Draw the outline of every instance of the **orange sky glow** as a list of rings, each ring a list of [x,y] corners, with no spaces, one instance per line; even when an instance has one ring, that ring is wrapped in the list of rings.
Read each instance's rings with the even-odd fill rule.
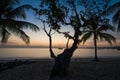
[[[49,40],[47,35],[41,30],[41,31],[36,33],[34,32],[30,33],[32,32],[26,32],[29,34],[30,38],[30,42],[29,46],[36,46],[45,47],[49,47]],[[66,45],[67,40],[64,36],[59,34],[55,34],[54,36],[53,34],[53,47],[65,47]],[[13,45],[26,46],[26,45],[22,40],[17,37],[13,36],[11,36],[11,37],[8,41],[7,45]],[[89,40],[85,42],[87,43],[83,44],[82,43],[78,46],[83,47],[93,47],[93,43],[92,39]],[[110,48],[111,45],[108,43],[104,41],[97,41],[98,46],[103,47],[108,47],[109,46]],[[117,39],[115,44],[114,42],[112,46],[119,46],[120,46],[120,39]],[[72,43],[72,39],[69,44],[69,47]]]
[[[33,32],[30,30],[25,30],[25,31],[30,37],[30,42],[29,46],[35,46],[48,47],[49,45],[49,41],[48,37],[43,30],[43,25],[39,22],[41,21],[37,20],[35,16],[33,15],[35,14],[29,13],[31,14],[27,14],[27,17],[26,21],[36,24],[38,27],[39,25],[40,31],[38,32]],[[55,34],[54,36],[53,34],[53,46],[58,47],[65,47],[67,40],[63,35],[59,34]],[[18,38],[14,36],[11,36],[9,40],[8,41],[7,45],[15,45],[26,46],[26,45],[23,41]],[[84,45],[82,43],[78,46],[83,47],[85,47],[83,46],[87,47],[93,46],[93,40],[92,39],[88,40]],[[113,36],[114,34],[117,39],[116,43],[113,43],[113,46],[120,46],[120,33],[114,33]],[[99,41],[97,42],[98,46],[110,46],[107,42],[103,41]],[[66,31],[70,31],[72,35],[72,33],[73,33],[71,29],[68,27],[64,27],[63,32],[64,30]],[[26,4],[27,2],[27,0],[21,0],[23,5],[23,3]],[[72,41],[71,41],[69,45],[71,45]],[[31,5],[35,6],[37,4],[32,5],[34,4]],[[33,1],[34,3],[34,0]],[[39,0],[38,1],[39,3]]]

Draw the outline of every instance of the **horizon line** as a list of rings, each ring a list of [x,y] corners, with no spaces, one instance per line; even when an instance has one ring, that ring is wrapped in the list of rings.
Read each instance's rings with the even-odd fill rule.
[[[25,45],[27,46],[19,45],[0,45],[0,48],[49,48],[49,46],[33,46]],[[112,49],[115,48],[113,49],[120,48],[120,46],[99,46],[96,48],[101,49]],[[93,49],[95,47],[93,46],[87,46],[81,47],[81,46],[77,48],[79,49]],[[66,47],[61,47],[53,46],[53,48],[64,48]]]

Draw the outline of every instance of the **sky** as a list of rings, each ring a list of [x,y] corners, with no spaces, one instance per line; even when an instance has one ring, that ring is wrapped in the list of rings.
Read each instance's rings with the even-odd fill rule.
[[[36,46],[47,47],[49,43],[49,40],[47,36],[43,30],[43,25],[37,18],[34,13],[35,12],[29,11],[27,13],[27,17],[25,21],[26,21],[36,24],[38,27],[39,25],[40,31],[38,32],[33,32],[30,30],[24,30],[30,37],[30,44],[28,45],[32,46]],[[61,47],[60,46],[62,47],[65,46],[65,45],[67,41],[67,40],[63,35],[59,34],[56,34],[52,36],[53,38],[53,45],[57,47]],[[11,36],[9,40],[8,41],[7,45],[13,45],[26,46],[26,44],[20,39],[14,36]],[[20,4],[22,5],[23,4],[30,4],[34,7],[39,7],[39,0],[20,0]],[[120,46],[120,33],[115,33],[111,32],[111,34],[113,34],[117,39],[117,40],[116,44],[113,44],[113,46]],[[93,46],[93,40],[91,39],[87,41],[84,45],[82,44],[79,45],[81,46]],[[98,41],[98,46],[111,46],[106,42],[102,41]],[[70,31],[68,30],[72,31],[73,30],[68,27],[64,27],[63,30]],[[110,3],[112,4],[118,1],[120,0],[114,0]]]

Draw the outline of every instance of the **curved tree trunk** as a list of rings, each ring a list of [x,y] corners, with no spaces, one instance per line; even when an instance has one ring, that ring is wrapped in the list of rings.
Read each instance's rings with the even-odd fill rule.
[[[68,47],[63,51],[64,52],[56,56],[53,51],[52,48],[52,41],[51,32],[51,28],[49,32],[47,32],[47,30],[45,28],[45,23],[44,25],[44,30],[45,32],[49,38],[49,48],[51,59],[52,57],[55,61],[55,62],[50,75],[50,80],[54,80],[55,77],[65,77],[68,73],[68,71],[71,59],[72,56],[74,51],[77,49],[78,39],[78,35],[79,37],[78,33],[79,29],[76,29],[75,35],[74,36],[75,38],[73,43],[71,47],[71,48],[68,49]]]
[[[47,30],[45,28],[45,23],[44,26],[44,30],[47,35],[49,38],[49,44],[50,42],[49,48],[51,57],[55,60],[55,62],[50,75],[50,80],[54,80],[54,78],[59,77],[66,77],[68,75],[68,71],[70,64],[71,58],[73,54],[73,52],[77,49],[79,41],[79,36],[81,33],[79,28],[81,27],[80,19],[78,14],[77,11],[77,10],[74,4],[73,4],[76,15],[76,16],[78,23],[77,22],[75,27],[74,25],[74,36],[72,37],[73,43],[71,47],[69,49],[68,46],[69,42],[69,38],[71,38],[71,36],[68,36],[68,41],[67,42],[66,49],[60,54],[56,56],[53,51],[52,48],[52,39],[51,35],[53,34],[51,34],[52,28],[51,26],[49,32],[47,32]],[[67,34],[65,32],[61,32],[57,31],[58,33],[62,33],[65,35]]]
[[[65,49],[64,52],[58,55],[57,56],[55,60],[55,63],[52,70],[50,77],[53,77],[51,78],[58,76],[63,77],[61,76],[66,76],[68,74],[68,70],[70,63],[73,52],[72,54],[69,49]]]
[[[72,49],[65,49],[64,52],[58,55],[57,56],[55,59],[55,63],[52,69],[52,71],[50,75],[50,78],[51,80],[55,78],[56,77],[66,77],[68,75],[68,71],[70,64],[71,58],[73,54],[74,51],[70,50]]]
[[[68,71],[70,64],[71,58],[73,54],[73,53],[77,48],[78,40],[78,36],[77,31],[74,36],[75,36],[74,42],[71,48],[68,48],[63,51],[64,52],[56,56],[55,60],[54,58],[55,62],[55,63],[52,69],[52,71],[50,75],[50,80],[54,80],[54,78],[59,77],[66,77],[68,75]]]

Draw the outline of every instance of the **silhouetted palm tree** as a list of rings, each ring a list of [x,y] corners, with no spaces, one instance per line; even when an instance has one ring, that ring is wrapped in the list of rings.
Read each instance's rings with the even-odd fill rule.
[[[101,19],[101,20],[97,17],[92,18],[94,17],[90,18],[89,22],[87,23],[90,23],[90,26],[87,27],[87,30],[84,31],[83,34],[81,41],[83,41],[83,45],[86,41],[87,40],[91,37],[93,36],[94,45],[95,51],[95,57],[94,61],[98,61],[97,52],[97,41],[98,39],[107,41],[107,42],[111,44],[109,45],[112,45],[112,41],[115,42],[116,42],[116,38],[110,34],[105,31],[112,30],[113,32],[114,28],[109,24],[108,25],[107,19]],[[103,22],[100,22],[101,21]]]
[[[114,13],[113,17],[112,18],[114,25],[116,25],[118,29],[119,32],[120,30],[120,1],[116,3],[107,8],[107,10],[105,12],[108,14],[106,15]]]
[[[37,26],[31,23],[24,21],[16,20],[19,19],[25,19],[26,17],[25,9],[33,9],[32,6],[28,5],[23,5],[16,8],[15,7],[17,3],[17,5],[19,4],[18,0],[0,0],[0,39],[2,43],[6,43],[8,39],[11,34],[12,33],[19,37],[27,44],[29,44],[30,40],[29,36],[23,31],[24,27],[25,29],[29,29],[28,28],[33,30],[34,31],[38,31],[39,29]]]

